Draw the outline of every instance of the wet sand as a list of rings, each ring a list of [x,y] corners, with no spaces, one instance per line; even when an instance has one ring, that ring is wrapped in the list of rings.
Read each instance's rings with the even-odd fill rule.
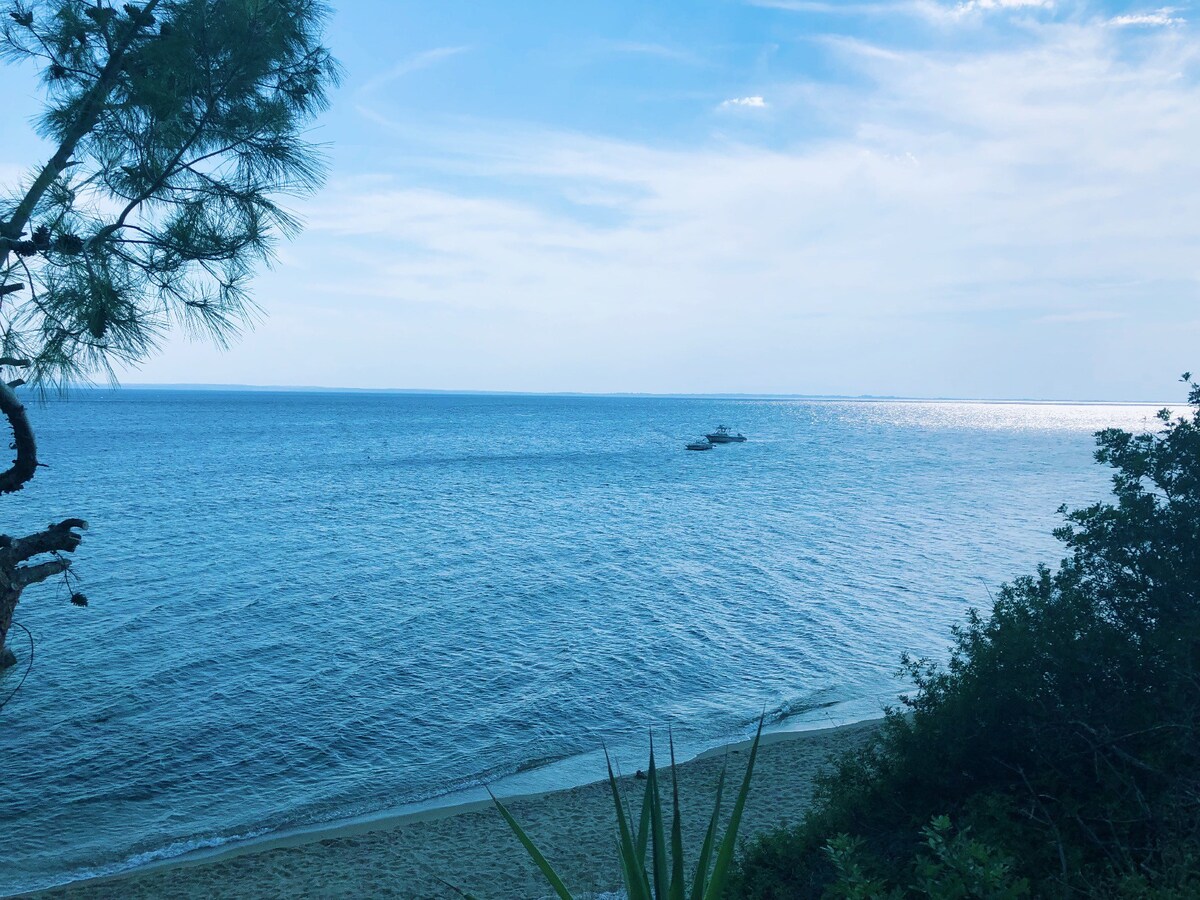
[[[197,859],[182,858],[114,877],[78,883],[37,895],[42,897],[99,898],[367,897],[450,898],[459,896],[452,886],[483,900],[524,900],[555,896],[495,807],[484,801],[253,844]],[[606,780],[571,789],[502,799],[577,897],[595,897],[620,890],[621,878],[616,853],[616,826],[611,792]],[[813,731],[765,735],[761,746],[740,832],[743,838],[799,821],[810,803],[814,778],[832,756],[862,744],[878,725],[878,720]],[[711,812],[719,772],[728,763],[723,810],[727,816],[748,759],[748,742],[716,749],[677,766],[687,863],[693,864]],[[646,782],[627,777],[621,779],[622,792],[636,812]],[[670,775],[663,778],[664,802],[669,804]]]

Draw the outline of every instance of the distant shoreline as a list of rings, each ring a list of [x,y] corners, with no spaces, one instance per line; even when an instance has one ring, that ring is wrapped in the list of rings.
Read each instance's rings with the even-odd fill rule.
[[[734,401],[782,401],[890,403],[957,403],[999,405],[1103,406],[1179,406],[1184,400],[1134,400],[1017,398],[927,397],[864,394],[858,395],[823,394],[717,393],[680,393],[508,391],[496,390],[413,388],[362,388],[358,387],[224,384],[159,383],[123,383],[115,387],[100,385],[75,385],[69,387],[69,392],[101,392],[144,391],[315,394],[347,394],[431,396],[632,399],[672,399]]]
[[[156,862],[122,873],[85,880],[22,896],[88,898],[189,897],[339,894],[454,897],[439,878],[467,891],[498,898],[541,896],[551,892],[488,799],[357,823],[332,824],[300,833],[261,839]],[[595,781],[571,789],[501,797],[574,891],[614,891],[621,879],[611,844],[615,826],[610,789],[605,781]],[[883,721],[874,719],[835,727],[764,734],[740,836],[748,837],[801,819],[810,802],[814,779],[830,757],[862,745]],[[724,809],[726,817],[743,773],[749,741],[737,741],[708,751],[678,765],[685,841],[693,858],[712,808],[716,778],[728,759]],[[644,782],[627,775],[620,780],[623,793],[636,807]]]

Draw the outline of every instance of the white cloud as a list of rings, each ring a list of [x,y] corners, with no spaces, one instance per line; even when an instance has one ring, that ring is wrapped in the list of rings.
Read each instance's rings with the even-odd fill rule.
[[[1180,25],[1187,21],[1183,18],[1175,15],[1179,10],[1173,7],[1163,7],[1155,11],[1149,12],[1119,15],[1108,20],[1108,24],[1119,27],[1136,26],[1143,26],[1158,27]]]
[[[980,13],[1042,9],[1051,11],[1056,5],[1055,0],[952,0],[895,0],[891,2],[829,2],[825,0],[745,0],[750,5],[765,8],[826,15],[870,16],[891,15],[909,16],[936,22],[958,21]]]
[[[748,5],[763,8],[784,10],[795,12],[831,15],[871,15],[891,13],[912,13],[915,9],[916,4],[910,0],[902,0],[902,2],[882,3],[825,2],[827,0],[746,0]]]
[[[963,14],[978,11],[1006,10],[1036,8],[1051,9],[1055,5],[1054,0],[964,0],[964,2],[959,2],[955,8],[956,11]]]
[[[713,142],[670,148],[583,134],[524,129],[511,122],[457,124],[417,145],[411,123],[378,123],[399,155],[393,172],[336,182],[304,210],[311,228],[290,251],[298,262],[263,276],[258,292],[272,323],[230,356],[211,358],[223,381],[250,381],[268,363],[279,382],[311,382],[310,359],[326,359],[320,379],[332,384],[499,389],[876,392],[1043,396],[1116,393],[1139,371],[1152,388],[1172,366],[1187,367],[1156,335],[1170,332],[1186,356],[1200,339],[1193,311],[1200,300],[1200,156],[1200,47],[1165,31],[1142,35],[1134,55],[1123,30],[1073,22],[1041,26],[1018,44],[924,52],[841,41],[827,45],[855,75],[856,90],[806,94],[833,132],[768,147]],[[772,119],[791,115],[782,84],[772,88]],[[1122,327],[1049,328],[1120,315]],[[329,359],[328,345],[357,347],[351,359]],[[146,369],[142,380],[175,380]]]
[[[913,0],[911,10],[931,21],[960,21],[977,18],[985,14],[1042,10],[1049,11],[1054,10],[1056,6],[1055,0],[959,0],[951,5],[937,0]]]
[[[747,97],[733,98],[722,101],[719,105],[720,109],[741,108],[750,108],[759,109],[766,108],[768,104],[762,96],[745,96]]]
[[[359,90],[359,95],[365,97],[394,81],[413,72],[430,67],[444,60],[465,52],[471,48],[464,46],[450,46],[431,49],[418,53],[403,60],[389,69],[373,77],[363,84]]]

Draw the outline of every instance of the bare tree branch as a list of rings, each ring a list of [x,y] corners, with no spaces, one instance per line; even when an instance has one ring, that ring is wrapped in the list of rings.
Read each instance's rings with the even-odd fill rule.
[[[31,566],[21,566],[14,571],[12,579],[14,588],[20,590],[59,574],[70,568],[71,561],[63,558],[58,558]]]
[[[8,420],[13,433],[16,457],[9,469],[0,474],[0,494],[12,493],[21,489],[27,482],[33,478],[38,466],[36,442],[33,431],[25,410],[13,389],[6,384],[0,383],[0,411]]]

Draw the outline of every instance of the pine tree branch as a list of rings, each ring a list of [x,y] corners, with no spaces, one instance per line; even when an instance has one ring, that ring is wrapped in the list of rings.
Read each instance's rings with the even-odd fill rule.
[[[106,65],[81,106],[80,114],[55,153],[43,168],[9,220],[0,224],[0,233],[9,237],[17,237],[23,232],[45,193],[68,166],[77,145],[94,128],[104,109],[105,103],[121,72],[125,56],[141,32],[137,27],[131,27],[126,35],[113,47]],[[149,14],[158,4],[159,0],[150,0],[142,11]],[[0,253],[0,266],[6,262],[10,251],[6,246]]]

